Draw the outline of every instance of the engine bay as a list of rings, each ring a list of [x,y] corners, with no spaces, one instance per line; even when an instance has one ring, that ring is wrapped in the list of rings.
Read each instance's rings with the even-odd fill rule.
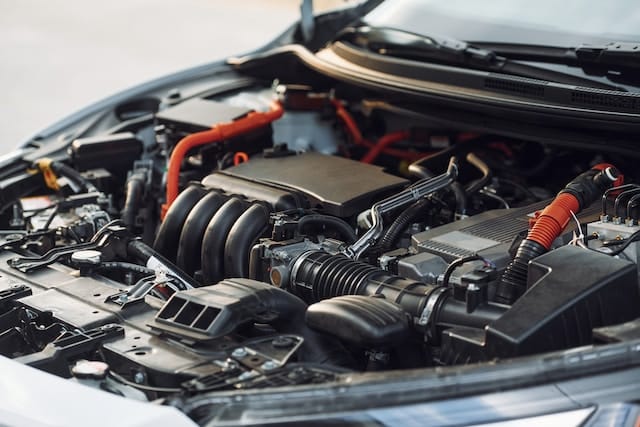
[[[357,373],[465,365],[640,338],[640,302],[637,246],[640,239],[640,193],[633,159],[608,152],[604,142],[600,151],[544,143],[442,125],[356,89],[245,79],[238,83],[184,98],[172,91],[162,99],[144,99],[124,104],[116,113],[121,123],[109,131],[75,139],[63,155],[37,159],[1,182],[3,204],[0,261],[0,353],[21,363],[119,395],[146,401],[193,396],[214,391],[256,389],[340,382]]]

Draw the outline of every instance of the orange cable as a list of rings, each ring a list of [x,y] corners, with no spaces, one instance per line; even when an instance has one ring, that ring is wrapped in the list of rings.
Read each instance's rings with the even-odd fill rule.
[[[236,166],[242,163],[248,162],[249,161],[249,157],[247,153],[243,152],[235,152],[233,160],[234,166]]]
[[[385,148],[392,144],[400,141],[409,139],[411,137],[411,133],[408,131],[399,131],[382,136],[378,141],[361,160],[364,163],[372,163]]]
[[[247,133],[259,128],[267,125],[281,117],[284,112],[282,105],[277,101],[273,101],[268,112],[251,112],[246,115],[232,122],[222,123],[217,124],[208,130],[191,134],[181,139],[172,151],[169,162],[167,175],[166,196],[166,202],[162,207],[161,217],[163,220],[166,212],[178,195],[179,189],[179,181],[180,169],[182,162],[188,151],[196,147],[229,139],[242,134]]]

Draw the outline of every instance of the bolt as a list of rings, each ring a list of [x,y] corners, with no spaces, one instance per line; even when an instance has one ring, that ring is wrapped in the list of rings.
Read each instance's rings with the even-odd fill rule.
[[[267,371],[272,370],[278,368],[278,364],[275,362],[270,360],[266,360],[261,366],[261,369]]]
[[[257,375],[252,371],[248,371],[243,373],[237,377],[237,380],[242,381],[247,380]]]
[[[279,336],[274,339],[271,343],[273,347],[280,349],[284,349],[292,347],[295,343],[294,339],[290,337],[286,336]]]
[[[224,372],[228,372],[236,370],[238,368],[238,364],[232,359],[226,359],[222,364],[222,371]]]
[[[247,356],[248,353],[246,349],[241,347],[233,350],[232,355],[233,357],[238,358],[242,358],[246,356]]]
[[[145,382],[146,377],[144,373],[140,372],[136,372],[133,377],[133,381],[137,384],[141,384]]]

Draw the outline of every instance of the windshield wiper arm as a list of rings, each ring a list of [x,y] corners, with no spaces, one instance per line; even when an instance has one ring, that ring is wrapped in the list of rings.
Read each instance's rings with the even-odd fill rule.
[[[504,56],[502,49],[489,49],[490,44],[469,43],[440,35],[421,35],[390,28],[372,27],[364,26],[344,30],[336,40],[347,41],[376,53],[396,57],[417,60],[423,60],[481,70],[505,73],[531,78],[566,84],[612,90],[626,91],[621,87],[569,74],[515,61],[516,55]],[[566,50],[559,49],[555,54],[553,62],[560,62],[563,56],[567,56]],[[544,63],[542,55],[537,54],[536,59]],[[587,51],[583,50],[581,55],[588,55]],[[509,45],[495,45],[504,47]]]

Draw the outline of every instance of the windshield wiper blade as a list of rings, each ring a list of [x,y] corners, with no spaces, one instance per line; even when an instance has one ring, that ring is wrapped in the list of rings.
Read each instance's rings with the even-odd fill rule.
[[[590,79],[515,61],[516,55],[505,56],[502,49],[489,49],[490,44],[470,43],[439,35],[421,35],[391,28],[374,27],[363,26],[348,29],[339,34],[337,40],[346,41],[376,53],[401,58],[428,61],[480,70],[504,73],[565,84],[612,90],[625,91],[625,89],[618,86]],[[567,55],[566,50],[560,49],[554,52],[554,63],[560,61],[562,57]],[[538,52],[536,58],[542,62],[542,55]],[[587,55],[587,51],[583,51],[583,55]],[[565,62],[570,60],[564,57]]]
[[[490,50],[509,59],[558,64],[581,68],[586,75],[604,77],[614,82],[624,84],[628,84],[636,86],[640,85],[640,43],[624,42],[613,42],[599,45],[585,44],[575,47],[564,47],[508,43],[482,42],[470,42],[475,46]]]
[[[504,55],[512,59],[552,62],[573,66],[600,66],[609,70],[624,69],[640,69],[640,43],[622,42],[613,42],[599,45],[585,44],[575,47],[564,47],[510,43],[480,42],[470,42],[475,46],[490,50],[500,55]]]
[[[581,63],[588,63],[609,66],[617,66],[623,68],[627,68],[640,69],[640,43],[622,42],[614,42],[602,45],[593,45],[583,44],[575,49],[576,58]]]

